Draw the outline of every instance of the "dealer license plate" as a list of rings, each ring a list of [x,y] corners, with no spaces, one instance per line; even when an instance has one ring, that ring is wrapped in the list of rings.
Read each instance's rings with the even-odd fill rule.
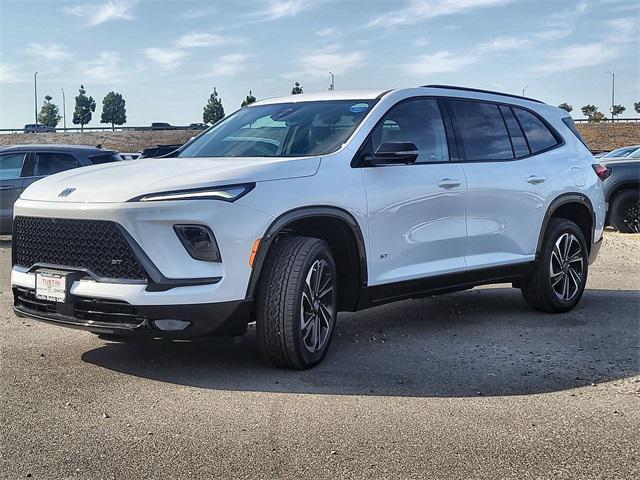
[[[66,302],[67,288],[67,272],[57,272],[49,270],[38,270],[36,273],[36,283],[35,296],[38,299],[62,303]]]

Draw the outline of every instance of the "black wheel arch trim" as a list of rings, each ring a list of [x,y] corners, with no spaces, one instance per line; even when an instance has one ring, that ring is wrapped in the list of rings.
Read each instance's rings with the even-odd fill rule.
[[[246,294],[246,299],[252,299],[255,293],[262,269],[269,250],[275,239],[278,235],[285,227],[293,222],[307,218],[320,217],[327,217],[341,220],[348,225],[351,230],[356,241],[356,247],[358,251],[360,271],[360,287],[366,287],[368,278],[365,241],[359,224],[352,214],[340,207],[326,206],[306,206],[290,210],[280,215],[270,224],[262,238],[252,270]]]
[[[558,196],[552,201],[546,211],[540,231],[536,251],[536,259],[538,259],[541,252],[545,233],[549,222],[555,211],[561,206],[572,203],[578,204],[586,207],[589,212],[591,220],[590,238],[585,239],[588,247],[590,251],[594,241],[596,221],[595,212],[592,204],[590,200],[586,195],[579,193],[566,193]]]

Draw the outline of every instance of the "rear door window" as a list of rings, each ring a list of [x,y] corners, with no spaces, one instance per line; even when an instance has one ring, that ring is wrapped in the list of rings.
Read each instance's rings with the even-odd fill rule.
[[[475,101],[451,100],[449,104],[454,117],[456,128],[456,135],[462,140],[466,160],[475,161],[508,160],[515,158],[505,123],[497,105],[489,103]]]
[[[526,136],[532,154],[534,154],[553,147],[559,143],[554,135],[549,129],[537,116],[530,112],[516,107],[512,107],[515,114]]]
[[[24,153],[14,153],[10,154],[0,155],[0,180],[4,180],[15,179],[20,178],[25,155]]]
[[[33,169],[33,176],[46,176],[61,172],[66,170],[75,168],[78,166],[78,162],[76,158],[70,154],[58,153],[36,153]]]

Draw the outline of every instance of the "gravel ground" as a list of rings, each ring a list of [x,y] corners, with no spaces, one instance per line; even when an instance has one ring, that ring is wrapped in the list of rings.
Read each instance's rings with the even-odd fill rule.
[[[487,478],[639,478],[640,451],[640,236],[608,233],[598,262],[592,267],[587,291],[579,307],[569,314],[547,315],[529,311],[517,290],[496,286],[432,298],[402,302],[353,314],[341,314],[332,348],[322,365],[308,372],[281,371],[265,365],[256,352],[254,330],[241,339],[169,344],[164,342],[108,343],[88,333],[51,326],[15,317],[10,311],[10,243],[0,239],[1,298],[0,381],[2,408],[0,415],[0,474],[3,478],[84,479],[157,478],[332,478]]]

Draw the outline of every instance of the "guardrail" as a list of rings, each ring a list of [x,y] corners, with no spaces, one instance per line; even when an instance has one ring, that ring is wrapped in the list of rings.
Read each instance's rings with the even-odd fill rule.
[[[110,126],[98,127],[92,126],[94,127],[85,127],[82,129],[79,127],[57,128],[54,129],[55,132],[81,133],[88,132],[136,131],[165,131],[169,130],[180,131],[201,131],[204,129],[191,128],[187,126],[174,126],[161,128],[148,126],[144,127],[115,127],[113,130]],[[18,128],[0,129],[0,133],[24,133],[24,127]],[[32,133],[55,133],[53,132],[46,132],[29,132]]]
[[[629,123],[640,122],[640,117],[638,118],[617,118],[612,122],[614,123]],[[598,122],[589,122],[589,118],[585,118],[583,119],[574,119],[575,124],[576,123],[612,123],[611,118],[607,118],[602,120]]]

